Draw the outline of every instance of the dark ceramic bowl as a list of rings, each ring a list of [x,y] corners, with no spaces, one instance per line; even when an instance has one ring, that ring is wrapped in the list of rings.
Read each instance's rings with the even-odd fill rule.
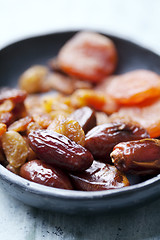
[[[137,183],[131,186],[122,189],[92,192],[86,192],[69,190],[57,189],[37,184],[24,179],[10,172],[1,165],[0,166],[0,183],[2,188],[11,195],[25,203],[35,207],[66,213],[94,213],[108,211],[114,211],[143,204],[147,202],[155,199],[160,196],[160,175],[157,176],[145,181]],[[59,33],[55,33],[48,35],[31,38],[17,42],[5,48],[0,51],[0,81],[1,86],[16,86],[18,77],[20,76],[22,72],[32,65],[37,64],[47,64],[48,60],[56,56],[61,46],[76,33],[74,32],[63,32]],[[109,36],[114,42],[117,48],[119,57],[119,63],[116,73],[121,73],[140,68],[152,70],[160,74],[160,57],[151,51],[126,40],[117,37]]]

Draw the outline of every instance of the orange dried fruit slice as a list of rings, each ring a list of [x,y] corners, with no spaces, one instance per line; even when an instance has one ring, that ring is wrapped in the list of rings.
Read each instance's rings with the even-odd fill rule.
[[[157,99],[150,103],[141,105],[142,106],[134,106],[122,107],[118,112],[111,115],[110,117],[110,121],[126,121],[124,122],[131,121],[137,123],[146,129],[152,138],[160,136],[160,115],[158,114],[160,111],[160,99]]]
[[[157,74],[151,71],[147,70],[136,70],[118,76],[112,77],[106,86],[105,92],[113,98],[118,104],[131,105],[140,103],[148,99],[154,98],[155,97],[160,96],[160,76]]]
[[[57,59],[57,63],[61,70],[70,75],[81,79],[86,80],[97,83],[103,79],[107,76],[113,73],[116,67],[117,63],[117,52],[114,44],[111,39],[107,38],[107,37],[97,33],[89,32],[79,32],[65,44],[61,49],[58,55]]]

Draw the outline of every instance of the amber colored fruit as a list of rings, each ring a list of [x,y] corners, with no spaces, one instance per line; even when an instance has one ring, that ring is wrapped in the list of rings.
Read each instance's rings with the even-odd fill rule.
[[[27,95],[26,91],[20,90],[19,89],[1,88],[0,91],[0,103],[4,102],[6,100],[11,100],[15,103],[19,103],[24,101]]]
[[[91,153],[83,147],[61,134],[55,132],[51,130],[39,130],[32,132],[28,135],[30,146],[40,159],[44,160],[45,162],[56,166],[70,171],[81,171],[86,169],[91,166],[91,165],[93,161],[93,157]]]
[[[1,136],[6,132],[7,128],[6,124],[2,123],[0,123],[0,136]]]
[[[106,88],[106,93],[108,94],[120,104],[131,105],[143,102],[144,101],[155,97],[160,96],[160,76],[157,74],[151,71],[147,70],[136,70],[117,76],[113,77],[109,82]]]
[[[13,173],[17,175],[19,175],[19,168],[16,168],[9,164],[6,166],[6,170],[7,169]]]
[[[85,133],[86,133],[94,127],[96,126],[96,118],[95,113],[91,108],[87,107],[83,107],[81,108],[80,108],[76,110],[71,114],[69,118],[72,119],[76,120],[81,126],[83,129]]]
[[[160,140],[156,139],[151,139],[146,139],[138,140],[136,141],[122,142],[115,146],[112,153],[111,154],[112,161],[114,164],[120,171],[134,174],[145,174],[143,175],[150,174],[155,174],[160,173]]]
[[[70,77],[61,73],[55,73],[55,72],[53,73],[48,75],[47,79],[47,83],[50,89],[53,89],[57,91],[67,95],[71,94],[77,89],[85,89],[92,88],[92,84],[86,81],[82,81],[78,79]]]
[[[40,114],[36,113],[32,115],[34,121],[43,128],[45,129],[51,124],[52,120],[50,115],[46,113],[47,114],[42,114],[44,113]]]
[[[0,104],[0,113],[9,112],[11,112],[15,106],[16,105],[12,102],[14,101],[9,100],[5,100],[4,102]]]
[[[105,95],[94,90],[86,89],[78,89],[80,90],[76,90],[71,96],[71,104],[76,108],[85,107],[83,106],[88,106],[96,110],[101,111],[102,111],[105,106],[106,102],[106,98]]]
[[[23,165],[20,170],[20,176],[33,182],[35,182],[44,185],[57,188],[66,189],[72,190],[73,189],[69,179],[67,175],[61,170],[57,168],[44,163],[43,161],[39,160],[34,160],[29,162],[28,162]]]
[[[30,122],[27,126],[27,135],[32,131],[38,130],[43,128],[37,123],[35,122]]]
[[[3,123],[7,125],[7,126],[13,122],[14,121],[14,117],[13,113],[7,112],[3,113],[0,113],[0,123]]]
[[[111,115],[110,118],[111,121],[124,121],[135,122],[147,130],[150,135],[150,137],[159,137],[160,135],[160,115],[158,114],[160,111],[160,99],[153,101],[149,104],[137,106],[129,107],[122,107],[118,112]]]
[[[8,130],[20,132],[22,132],[28,129],[27,128],[27,127],[29,123],[33,121],[34,120],[30,117],[28,116],[24,118],[22,118],[12,123],[8,128]]]
[[[30,95],[25,99],[24,103],[26,110],[27,114],[30,115],[37,114],[41,114],[45,112],[42,106],[42,99],[40,95]]]
[[[28,69],[20,76],[19,81],[19,85],[20,89],[24,90],[28,93],[33,94],[31,93],[43,92],[47,91],[49,89],[45,80],[46,80],[47,72],[48,74],[48,69],[44,66],[38,65],[34,65],[36,66],[33,66]]]
[[[97,126],[91,130],[86,134],[86,139],[85,146],[93,155],[95,159],[106,159],[106,161],[110,162],[110,154],[112,151],[114,146],[120,142],[122,142],[140,139],[149,137],[149,135],[146,130],[141,127],[135,125],[115,122],[116,123],[108,123],[101,125]]]
[[[127,186],[129,186],[129,182],[125,175],[120,172],[113,166],[101,162],[95,161],[93,161],[93,163],[90,168],[80,173],[71,173],[70,176],[74,185],[77,190],[88,191],[96,191],[112,189],[121,188]]]
[[[22,136],[17,132],[13,131],[9,131],[4,134],[3,133],[2,140],[2,147],[3,149],[8,162],[9,162],[10,165],[16,168],[17,168],[24,164],[27,158],[28,152],[27,144],[26,143]]]
[[[116,49],[112,40],[104,36],[97,33],[89,32],[80,32],[70,39],[61,49],[58,55],[57,59],[58,65],[62,70],[68,74],[84,80],[88,80],[92,82],[97,82],[101,81],[105,77],[113,73],[116,67],[117,63],[117,53]]]
[[[79,144],[83,146],[84,146],[85,142],[85,135],[83,130],[79,123],[77,121],[65,118],[58,116],[60,117],[55,118],[52,122],[48,127],[49,130],[52,130],[56,132],[64,135],[70,139],[70,140],[74,141]]]

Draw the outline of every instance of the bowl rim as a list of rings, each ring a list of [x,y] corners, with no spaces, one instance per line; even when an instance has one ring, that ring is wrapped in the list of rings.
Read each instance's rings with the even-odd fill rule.
[[[46,196],[68,199],[79,199],[84,200],[97,199],[105,197],[111,198],[109,197],[113,196],[124,195],[130,193],[140,190],[144,189],[160,182],[160,174],[142,182],[129,186],[117,189],[113,189],[100,191],[89,191],[69,190],[51,187],[43,185],[27,180],[20,176],[13,173],[0,164],[0,179],[4,180],[10,183],[10,184],[14,184],[26,190],[27,191],[41,195]],[[106,36],[112,38],[123,41],[136,46],[144,50],[152,53],[160,57],[160,54],[158,53],[150,47],[143,46],[142,44],[137,41],[133,41],[128,38],[125,38],[121,36],[108,33],[103,30],[103,31],[95,29],[66,29],[68,30],[63,30],[51,32],[46,34],[46,33],[25,38],[20,39],[5,46],[0,49],[0,53],[17,44],[25,42],[29,40],[34,40],[41,38],[46,38],[54,35],[61,34],[74,34],[80,31],[92,31],[97,32]]]

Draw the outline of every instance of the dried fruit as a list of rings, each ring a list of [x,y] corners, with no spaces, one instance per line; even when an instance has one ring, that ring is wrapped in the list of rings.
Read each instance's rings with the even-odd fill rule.
[[[67,95],[71,94],[77,89],[85,89],[92,88],[92,85],[88,82],[81,81],[75,78],[72,78],[65,75],[61,73],[56,73],[54,72],[53,74],[49,74],[48,78],[47,76],[47,81],[49,88],[56,90],[62,93]]]
[[[90,129],[91,129],[96,126],[96,118],[95,113],[91,108],[87,107],[84,107],[80,108],[76,110],[70,115],[70,119],[74,119],[75,120],[80,124],[86,134]]]
[[[68,74],[84,80],[88,80],[92,82],[98,82],[108,75],[110,75],[114,71],[117,64],[117,52],[113,42],[108,38],[102,35],[96,33],[90,32],[79,32],[63,46],[60,51],[57,58],[57,63],[60,69],[61,69]]]
[[[125,142],[122,142],[115,146],[112,153],[111,154],[112,161],[114,164],[120,171],[134,174],[155,174],[160,173],[160,140],[156,139],[143,139],[141,140]]]
[[[9,112],[11,112],[15,106],[16,105],[12,102],[14,101],[9,100],[5,100],[4,102],[0,104],[0,113]]]
[[[147,130],[150,135],[150,137],[159,137],[160,135],[160,116],[158,113],[160,110],[160,99],[152,101],[150,104],[144,104],[139,106],[127,107],[123,107],[116,113],[110,116],[110,121],[127,121],[132,122],[130,121],[137,123],[141,126]]]
[[[80,145],[69,139],[65,136],[63,135],[50,130],[39,130],[32,132],[28,135],[28,136],[31,148],[32,148],[39,157],[39,158],[43,160],[47,163],[52,164],[58,167],[71,171],[81,171],[86,169],[92,164],[93,160],[93,158],[90,152]]]
[[[46,78],[48,71],[48,70],[45,66],[37,65],[35,66],[33,66],[28,69],[20,76],[19,82],[19,86],[23,91],[24,89],[27,93],[31,93],[44,92],[48,90],[49,90],[49,88],[46,83]]]
[[[33,121],[31,117],[27,116],[28,117],[22,118],[14,122],[9,126],[8,130],[11,131],[9,130],[13,131],[22,132],[28,129],[27,128],[27,127],[29,124],[30,123]]]
[[[0,116],[0,123],[6,124],[7,126],[13,122],[14,121],[14,117],[13,113],[7,112],[5,113],[1,113]]]
[[[158,96],[160,96],[160,76],[157,74],[151,71],[147,70],[137,70],[123,74],[122,75],[113,77],[108,83],[108,84],[106,88],[106,93],[108,94],[120,104],[132,105],[135,104],[145,101],[145,100],[154,98]]]
[[[1,136],[6,132],[7,128],[6,124],[2,123],[0,123],[0,136]]]
[[[60,115],[59,117],[55,118],[52,122],[48,127],[49,130],[52,130],[56,132],[64,135],[70,139],[70,140],[74,141],[79,144],[83,146],[84,146],[85,142],[85,135],[83,130],[79,123],[77,121],[68,119]]]
[[[149,137],[149,135],[146,130],[138,126],[130,124],[122,123],[114,122],[116,123],[108,123],[101,125],[97,126],[91,130],[86,134],[86,140],[85,147],[92,153],[96,160],[97,159],[105,159],[110,162],[110,153],[111,153],[114,146],[120,142],[124,142],[127,141],[140,139]]]
[[[51,124],[52,120],[50,115],[48,114],[42,114],[44,113],[40,114],[35,113],[35,114],[32,115],[34,121],[43,128],[45,129]]]
[[[77,190],[90,191],[96,191],[112,189],[121,188],[127,186],[129,186],[129,182],[125,175],[119,172],[115,167],[108,164],[105,164],[101,162],[93,161],[93,163],[90,168],[80,173],[71,173],[70,176],[74,185]]]
[[[0,103],[4,102],[6,100],[12,100],[14,104],[15,103],[19,103],[24,101],[27,95],[26,91],[21,90],[17,89],[3,88],[1,88],[0,91]]]
[[[43,161],[39,160],[33,160],[23,165],[20,170],[20,175],[24,178],[37,183],[48,186],[57,188],[68,189],[72,190],[73,189],[69,179],[67,175],[63,171],[59,169],[44,163]]]
[[[16,168],[17,168],[24,164],[27,158],[28,152],[27,144],[26,143],[22,136],[17,132],[13,131],[9,131],[4,134],[3,133],[2,140],[2,145],[6,158],[10,165]]]
[[[94,91],[96,90],[92,90],[78,89],[80,90],[76,90],[71,96],[71,104],[76,108],[85,107],[83,106],[88,106],[96,110],[101,111],[104,107],[106,103],[106,96],[105,98],[104,94]]]

